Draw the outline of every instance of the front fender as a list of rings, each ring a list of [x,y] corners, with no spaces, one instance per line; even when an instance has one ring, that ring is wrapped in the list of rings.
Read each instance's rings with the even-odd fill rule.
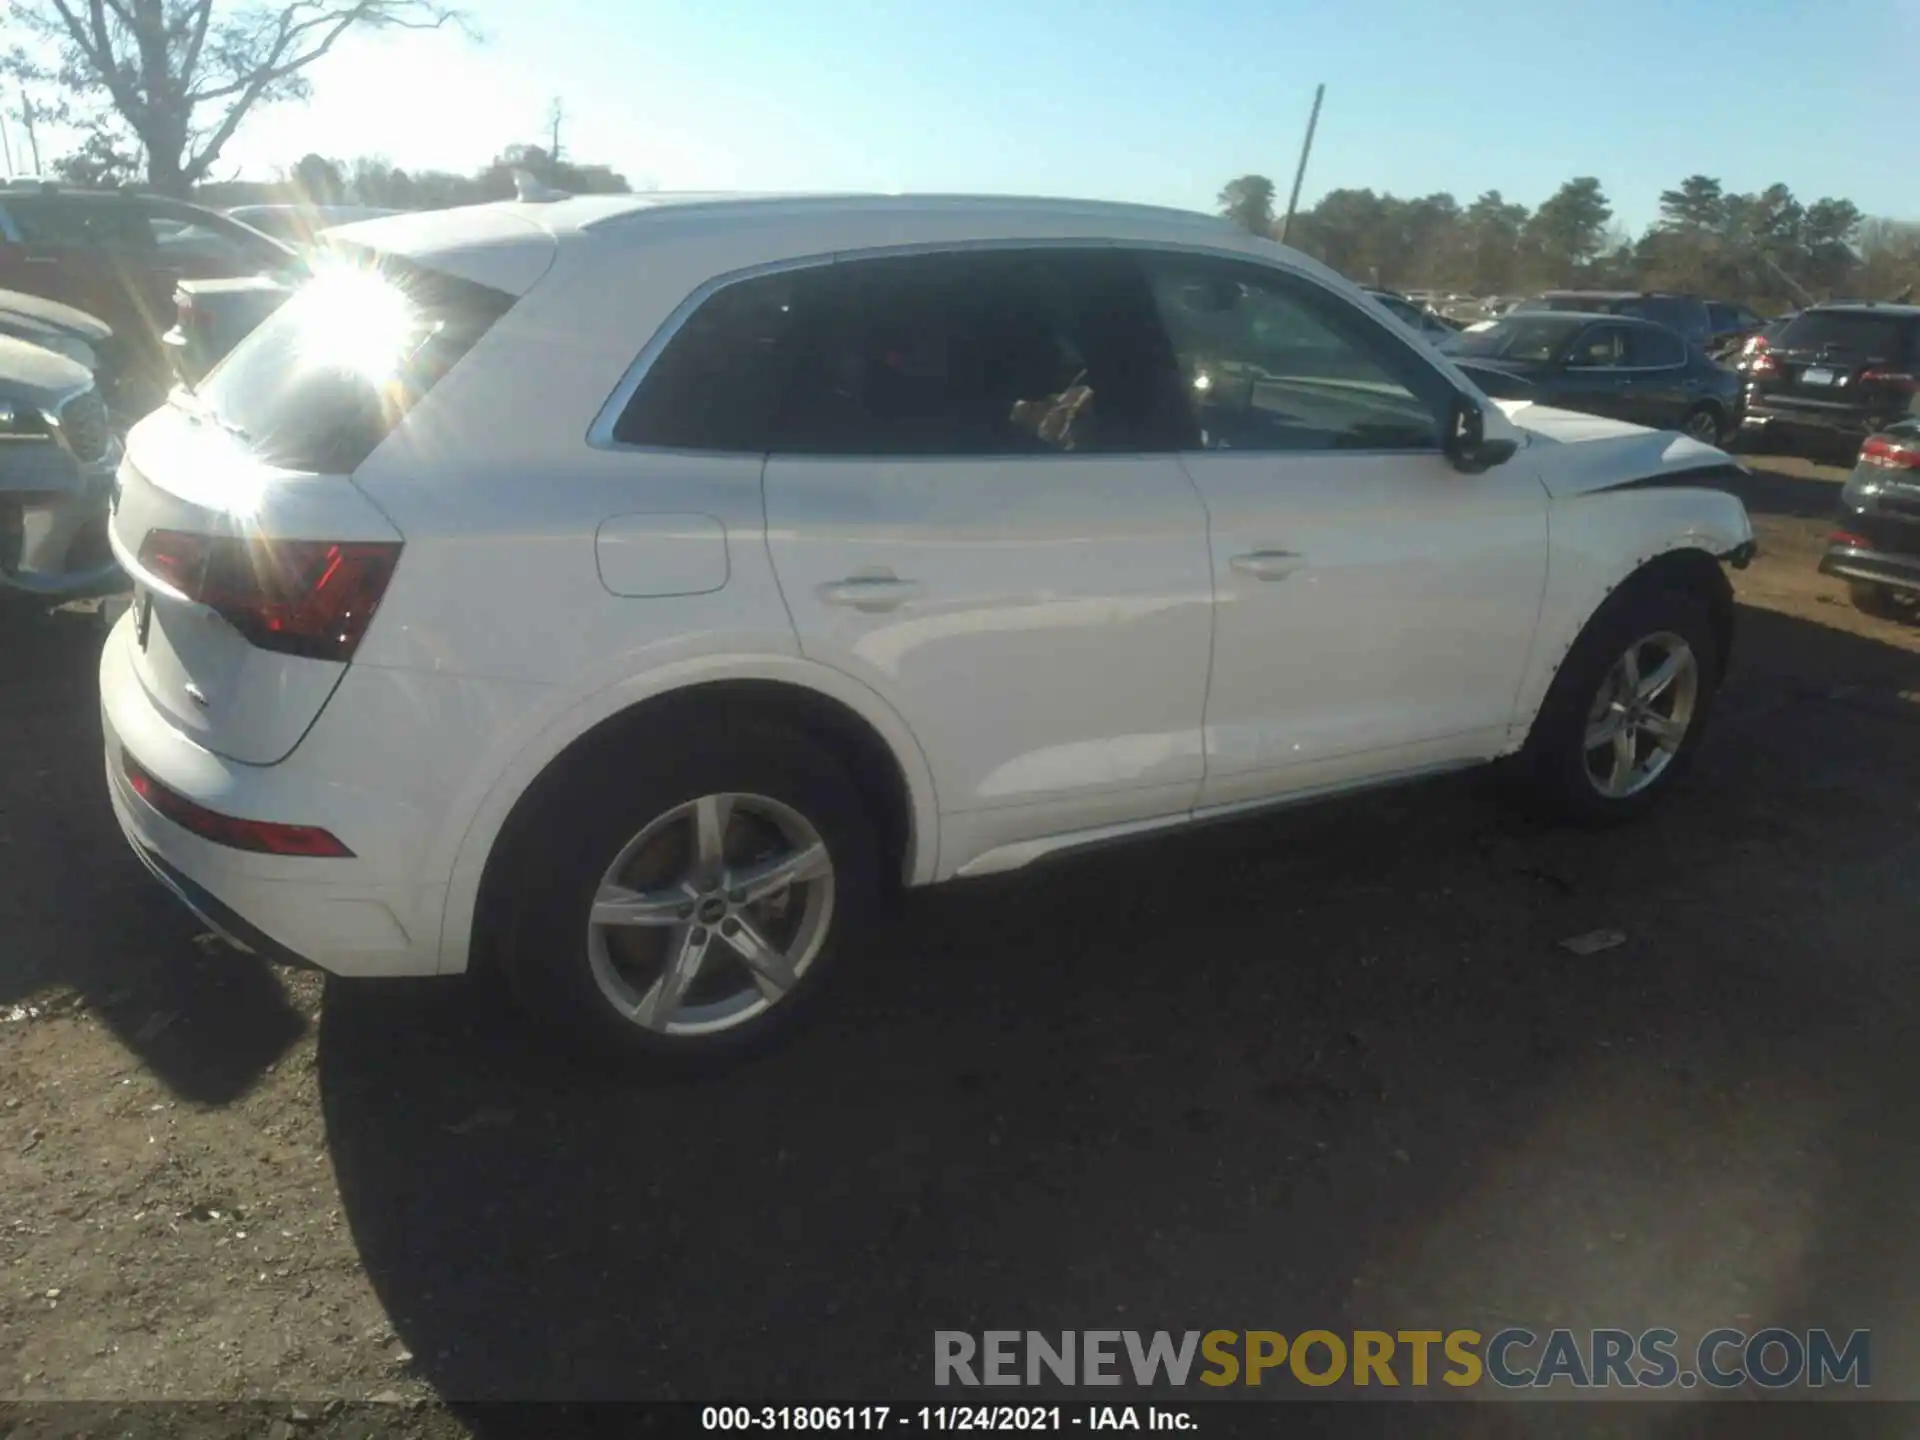
[[[1745,507],[1736,496],[1713,485],[1738,469],[1728,464],[1687,474],[1670,472],[1625,480],[1560,500],[1550,506],[1548,580],[1535,640],[1518,698],[1511,743],[1517,746],[1524,738],[1560,666],[1593,615],[1606,599],[1645,567],[1664,556],[1687,551],[1743,567],[1754,555],[1754,534]]]

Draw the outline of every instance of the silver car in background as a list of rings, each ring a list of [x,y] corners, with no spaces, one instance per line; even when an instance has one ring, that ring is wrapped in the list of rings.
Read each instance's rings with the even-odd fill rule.
[[[118,589],[123,582],[106,540],[106,519],[120,446],[90,369],[55,351],[0,332],[0,587],[48,597],[77,597]]]

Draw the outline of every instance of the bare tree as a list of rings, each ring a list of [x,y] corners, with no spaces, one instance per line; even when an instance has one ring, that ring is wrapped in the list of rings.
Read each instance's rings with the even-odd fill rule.
[[[91,132],[129,130],[145,156],[148,184],[164,193],[184,195],[206,175],[256,106],[306,98],[312,89],[308,69],[352,30],[433,29],[465,22],[462,13],[434,0],[290,0],[264,5],[207,0],[0,0],[11,29],[33,42],[7,53],[0,65],[24,82],[55,85],[68,97],[62,118]]]

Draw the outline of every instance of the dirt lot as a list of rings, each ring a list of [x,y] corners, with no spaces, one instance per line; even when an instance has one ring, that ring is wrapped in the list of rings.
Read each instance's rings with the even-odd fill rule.
[[[1860,618],[1813,569],[1839,472],[1766,460],[1749,493],[1764,557],[1738,580],[1744,611],[1735,671],[1690,790],[1648,824],[1604,836],[1528,829],[1476,783],[1446,783],[1060,863],[1044,871],[914,897],[845,1009],[775,1058],[710,1083],[652,1087],[579,1076],[537,1059],[498,1010],[447,984],[353,985],[268,971],[207,938],[125,853],[102,793],[92,670],[99,631],[86,613],[16,614],[0,635],[0,865],[0,1398],[873,1398],[926,1393],[934,1328],[1612,1325],[1873,1327],[1876,1392],[1920,1396],[1920,1046],[1920,630]],[[1556,942],[1602,926],[1626,932],[1625,946],[1577,959]]]

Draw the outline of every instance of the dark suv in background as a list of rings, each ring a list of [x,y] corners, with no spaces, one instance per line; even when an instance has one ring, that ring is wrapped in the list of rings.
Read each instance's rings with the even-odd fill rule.
[[[299,264],[291,248],[217,212],[184,202],[126,191],[95,191],[41,183],[14,182],[0,185],[0,288],[55,301],[99,318],[114,332],[101,351],[101,388],[114,408],[130,419],[164,400],[173,376],[161,336],[175,315],[175,290],[182,280],[288,272]]]
[[[1706,349],[1713,340],[1714,326],[1707,302],[1695,296],[1630,291],[1554,290],[1519,303],[1512,313],[1550,311],[1631,316],[1667,326],[1693,344]]]
[[[1852,302],[1817,305],[1795,315],[1747,365],[1743,434],[1766,437],[1769,444],[1806,444],[1853,451],[1868,437],[1913,416],[1920,377],[1920,306]]]

